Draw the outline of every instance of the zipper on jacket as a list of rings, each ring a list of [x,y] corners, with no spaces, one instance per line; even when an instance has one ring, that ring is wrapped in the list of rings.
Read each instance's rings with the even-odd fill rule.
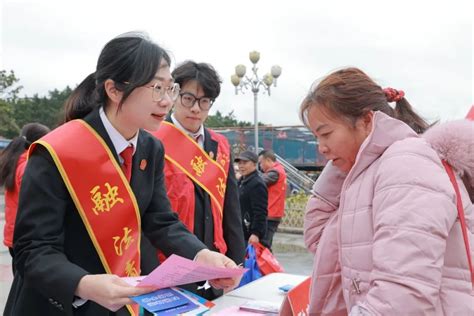
[[[361,282],[360,278],[352,278],[351,281],[353,289],[353,293],[354,292],[357,294],[361,294],[360,288],[359,287],[359,283]]]

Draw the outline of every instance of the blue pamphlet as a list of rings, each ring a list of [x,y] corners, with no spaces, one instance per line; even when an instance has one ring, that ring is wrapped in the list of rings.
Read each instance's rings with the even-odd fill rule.
[[[194,293],[189,291],[182,288],[177,288],[175,289],[181,292],[186,296],[192,300],[203,306],[208,308],[209,309],[215,306],[215,303],[204,298]]]
[[[161,316],[170,315],[174,315],[186,312],[194,309],[198,307],[198,306],[182,294],[174,289],[166,288],[167,289],[162,289],[146,294],[138,296],[132,297],[130,298],[150,312]]]
[[[286,293],[294,287],[294,285],[286,284],[288,285],[286,285],[279,287],[280,290]]]

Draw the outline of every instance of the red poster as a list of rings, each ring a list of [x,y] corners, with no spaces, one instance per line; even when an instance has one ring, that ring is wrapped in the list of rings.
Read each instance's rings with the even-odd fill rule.
[[[310,286],[311,282],[311,277],[307,278],[307,279],[296,286],[289,291],[281,306],[280,315],[284,316],[297,315],[308,315]]]

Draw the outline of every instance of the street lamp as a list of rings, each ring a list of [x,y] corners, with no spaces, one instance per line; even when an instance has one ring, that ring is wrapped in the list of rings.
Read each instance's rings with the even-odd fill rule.
[[[245,76],[246,68],[244,65],[240,64],[235,67],[235,73],[231,77],[231,81],[235,88],[235,94],[237,95],[239,91],[244,93],[244,89],[248,89],[250,87],[254,95],[254,114],[255,136],[255,151],[258,156],[258,121],[257,106],[258,92],[260,91],[260,87],[270,95],[270,90],[272,83],[276,88],[277,79],[281,74],[282,68],[277,65],[272,66],[270,73],[267,73],[260,79],[257,73],[258,69],[256,65],[260,58],[260,53],[256,51],[249,52],[249,58],[253,65],[252,70],[253,74],[252,77]]]

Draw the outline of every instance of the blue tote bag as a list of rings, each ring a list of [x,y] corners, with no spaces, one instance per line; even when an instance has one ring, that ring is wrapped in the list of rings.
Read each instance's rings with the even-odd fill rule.
[[[262,275],[259,268],[257,264],[256,252],[254,246],[250,244],[247,247],[246,252],[246,256],[244,264],[244,268],[247,268],[248,270],[243,276],[239,285],[239,287],[240,287],[253,281],[261,277],[262,277]]]

